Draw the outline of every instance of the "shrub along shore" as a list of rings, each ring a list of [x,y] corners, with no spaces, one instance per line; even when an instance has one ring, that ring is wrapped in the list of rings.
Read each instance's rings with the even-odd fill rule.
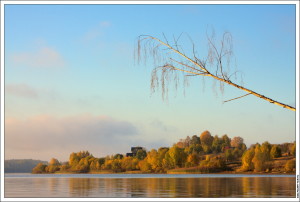
[[[74,152],[70,154],[69,161],[63,163],[54,158],[51,159],[48,164],[43,163],[39,163],[33,168],[32,173],[36,174],[53,173],[57,174],[76,173],[87,173],[100,174],[123,173],[130,174],[153,173],[182,174],[192,173],[239,174],[268,174],[295,173],[296,161],[296,143],[271,144],[267,141],[261,144],[257,143],[247,148],[242,137],[237,137],[230,138],[226,135],[219,137],[218,135],[212,136],[209,131],[203,131],[200,136],[195,135],[191,137],[187,136],[185,139],[181,139],[171,147],[162,147],[157,150],[153,149],[147,152],[145,148],[139,147],[132,147],[132,153],[122,154],[117,154],[100,158],[95,157],[87,151]]]

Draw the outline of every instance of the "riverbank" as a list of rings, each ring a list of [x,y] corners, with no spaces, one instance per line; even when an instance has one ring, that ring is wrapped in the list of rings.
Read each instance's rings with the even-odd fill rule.
[[[160,174],[171,174],[169,175],[176,174],[181,174],[183,175],[188,174],[192,174],[219,175],[265,175],[296,175],[296,172],[253,172],[249,171],[245,172],[229,171],[215,172],[205,172],[187,171],[183,171],[184,169],[183,167],[182,171],[179,171],[179,169],[176,169],[170,170],[164,173],[154,173],[139,171],[130,171],[122,172],[104,171],[91,171],[86,173],[82,173],[67,171],[63,172],[61,171],[53,173],[49,173],[52,174],[62,175],[67,174],[112,174],[121,174],[119,175],[126,174],[151,174],[155,175]],[[50,174],[48,173],[39,173],[42,174]]]

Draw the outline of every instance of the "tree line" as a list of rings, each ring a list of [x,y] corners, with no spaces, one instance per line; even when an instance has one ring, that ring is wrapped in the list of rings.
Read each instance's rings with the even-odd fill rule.
[[[272,160],[281,157],[282,154],[292,157],[284,166],[284,172],[290,172],[295,170],[295,161],[296,143],[272,144],[265,142],[261,144],[257,143],[249,148],[245,145],[243,138],[239,137],[230,138],[226,135],[219,137],[218,135],[212,136],[209,131],[203,131],[200,136],[194,135],[191,137],[187,136],[185,139],[181,139],[171,147],[162,147],[158,149],[151,149],[148,153],[145,149],[141,149],[133,156],[127,156],[122,154],[118,154],[97,158],[87,151],[74,152],[70,154],[69,161],[64,163],[59,162],[56,158],[52,158],[48,164],[39,163],[33,168],[32,173],[54,173],[58,172],[87,173],[99,173],[107,171],[112,172],[125,172],[162,173],[166,173],[171,170],[178,169],[195,170],[202,173],[219,172],[232,170],[231,165],[235,164],[240,165],[237,171],[242,172],[267,172],[276,171],[277,168]]]

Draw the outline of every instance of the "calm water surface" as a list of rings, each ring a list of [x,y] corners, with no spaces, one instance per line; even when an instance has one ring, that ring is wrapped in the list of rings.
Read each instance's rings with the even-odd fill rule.
[[[28,197],[31,198],[56,197],[60,198],[65,197],[101,197],[106,198],[115,197],[119,198],[128,197],[147,197],[151,198],[180,197],[202,197],[206,198],[219,197],[223,198],[228,197],[242,198],[243,197],[257,197],[261,198],[266,197],[283,198],[295,197],[296,193],[296,180],[295,175],[238,175],[184,174],[180,175],[152,174],[66,174],[59,175],[45,174],[40,175],[32,174],[5,174],[5,197],[11,197],[15,198],[20,197],[24,198]]]

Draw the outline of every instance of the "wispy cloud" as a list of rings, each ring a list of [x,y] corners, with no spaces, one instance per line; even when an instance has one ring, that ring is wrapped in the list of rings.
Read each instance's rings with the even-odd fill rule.
[[[55,49],[51,47],[45,46],[44,46],[34,51],[27,51],[14,53],[11,57],[11,59],[14,65],[19,66],[23,66],[37,68],[60,68],[65,66],[65,62],[61,54]]]
[[[82,39],[84,43],[87,43],[101,36],[104,32],[104,30],[111,26],[111,22],[107,21],[102,21],[100,22],[92,28],[89,30],[84,33],[86,34],[84,34]]]
[[[6,85],[5,86],[5,93],[11,95],[24,97],[29,98],[37,98],[38,96],[38,91],[32,87],[26,84],[8,84]]]
[[[22,120],[21,119],[10,118],[5,120],[5,152],[6,158],[34,158],[46,160],[50,159],[52,157],[56,157],[62,160],[67,160],[70,153],[82,150],[88,150],[98,157],[105,155],[129,151],[134,138],[138,133],[137,129],[131,122],[117,120],[110,117],[101,116],[83,115],[59,118],[46,115],[41,115]]]
[[[111,26],[111,22],[107,21],[101,21],[100,24],[101,27],[107,27]]]

